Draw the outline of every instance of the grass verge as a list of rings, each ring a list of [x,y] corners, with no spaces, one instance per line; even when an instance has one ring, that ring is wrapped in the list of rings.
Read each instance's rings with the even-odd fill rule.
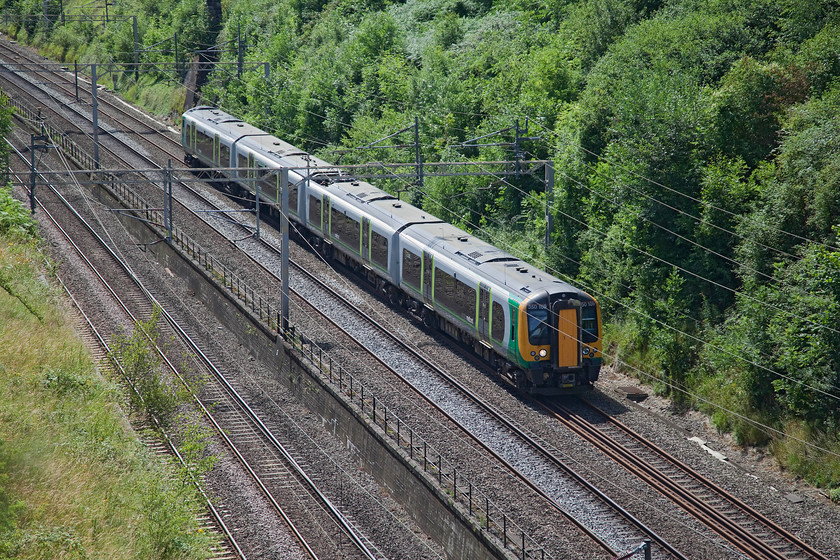
[[[0,206],[8,211],[0,235],[0,268],[3,272],[3,287],[0,291],[0,559],[93,558],[190,559],[210,557],[214,538],[203,532],[195,519],[201,507],[194,490],[178,467],[152,454],[138,440],[122,409],[128,398],[120,384],[101,376],[70,324],[57,288],[47,280],[51,276],[29,227],[17,228],[29,219],[22,206],[16,209],[7,189],[0,189]]]

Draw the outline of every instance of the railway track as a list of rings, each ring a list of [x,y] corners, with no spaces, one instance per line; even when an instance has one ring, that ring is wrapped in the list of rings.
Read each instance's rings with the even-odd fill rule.
[[[309,558],[358,558],[371,560],[383,557],[374,548],[330,502],[328,498],[308,476],[280,441],[252,410],[184,329],[173,317],[163,310],[167,325],[173,330],[168,336],[175,337],[195,356],[200,356],[202,365],[212,373],[216,383],[205,385],[206,393],[193,395],[205,416],[231,451],[241,462],[294,535]],[[98,280],[104,290],[132,323],[148,319],[156,306],[163,309],[151,294],[82,217],[57,190],[50,188],[40,200],[42,211],[59,230]],[[87,244],[83,246],[60,225],[72,216],[86,233]],[[168,357],[168,353],[158,347],[158,351],[170,370],[188,388],[192,385]],[[217,527],[226,528],[225,523],[208,500],[208,506],[215,515]],[[233,543],[231,550],[237,550],[235,537],[228,531],[229,542]],[[301,520],[306,522],[308,532],[298,530]],[[120,287],[111,286],[114,277],[120,278]],[[97,333],[100,344],[105,343],[105,336]],[[28,165],[23,155],[18,152],[18,156]],[[59,212],[64,214],[63,219],[55,216]],[[240,447],[247,448],[247,452],[240,451]],[[334,530],[325,532],[331,526]]]
[[[617,463],[631,472],[706,524],[749,558],[773,560],[829,560],[825,556],[697,472],[679,461],[592,404],[582,401],[579,406],[564,406],[557,402],[540,401],[542,406],[565,426],[596,447]]]
[[[64,279],[56,272],[56,278],[74,305],[74,310],[79,320],[81,337],[92,354],[92,357],[104,373],[113,375],[120,374],[127,383],[131,382],[118,363],[114,363],[109,357],[111,349],[108,343],[109,333],[102,332],[80,302]],[[219,512],[198,482],[194,481],[199,492],[203,496],[207,510],[199,520],[205,529],[219,535],[220,548],[214,554],[214,560],[247,560],[239,547],[236,538],[227,526]],[[90,249],[85,249],[75,242],[54,213],[44,210],[45,216],[61,234],[69,245],[73,248],[81,261],[99,278],[103,281],[102,289],[113,296],[125,313],[125,320],[137,321],[136,315],[131,312],[131,308],[137,309],[137,305],[145,307],[146,300],[136,292],[120,298],[99,272],[90,255]],[[153,441],[143,435],[144,442],[154,452],[175,456],[184,468],[187,466],[175,445],[159,424],[157,428],[165,439]],[[15,150],[15,155],[25,163],[25,159],[19,151]]]

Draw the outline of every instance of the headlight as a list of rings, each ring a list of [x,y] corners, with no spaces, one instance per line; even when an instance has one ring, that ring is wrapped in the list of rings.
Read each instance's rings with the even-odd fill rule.
[[[583,354],[586,355],[589,353],[589,349],[588,347],[584,347],[582,351]]]
[[[547,355],[547,351],[545,349],[541,349],[539,352],[540,357],[545,357]]]

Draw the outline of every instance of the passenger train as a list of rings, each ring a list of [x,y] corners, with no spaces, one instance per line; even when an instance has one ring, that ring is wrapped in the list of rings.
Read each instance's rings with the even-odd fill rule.
[[[440,329],[487,361],[505,381],[528,394],[555,395],[588,390],[598,378],[602,358],[600,305],[593,297],[460,229],[365,182],[352,179],[336,167],[214,107],[194,107],[182,115],[182,140],[186,164],[222,168],[227,180],[256,196],[278,214],[281,201],[278,168],[289,168],[289,217],[318,250],[361,273],[395,305],[403,305],[431,328]]]

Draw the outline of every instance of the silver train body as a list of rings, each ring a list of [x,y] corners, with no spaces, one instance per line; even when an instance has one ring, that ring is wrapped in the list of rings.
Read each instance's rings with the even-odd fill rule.
[[[227,169],[221,173],[231,182],[260,199],[260,203],[278,213],[281,201],[278,168],[289,168],[289,215],[296,226],[321,252],[361,273],[395,305],[404,305],[431,327],[437,327],[487,361],[506,380],[525,393],[556,395],[588,389],[598,377],[601,361],[601,324],[599,303],[588,294],[463,231],[371,185],[342,175],[338,168],[214,107],[196,107],[182,114],[182,142],[187,163]]]

